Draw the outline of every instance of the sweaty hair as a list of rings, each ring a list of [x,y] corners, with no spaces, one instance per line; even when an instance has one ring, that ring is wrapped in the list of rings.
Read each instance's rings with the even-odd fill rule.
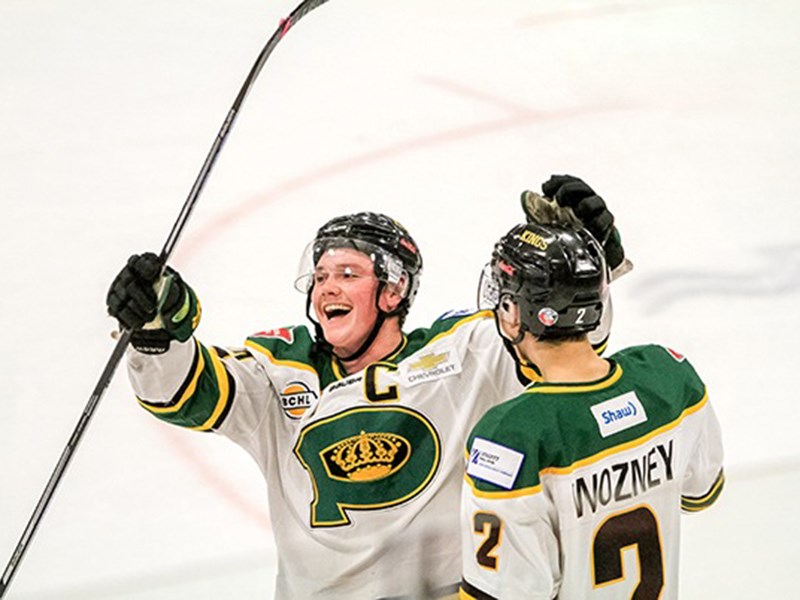
[[[588,333],[567,333],[560,335],[556,331],[548,333],[546,337],[538,337],[536,341],[543,343],[550,344],[556,346],[568,342],[580,342],[588,340]]]

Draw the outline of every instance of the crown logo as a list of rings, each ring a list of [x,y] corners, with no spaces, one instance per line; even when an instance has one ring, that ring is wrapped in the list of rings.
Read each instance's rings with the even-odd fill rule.
[[[411,453],[411,447],[408,441],[400,436],[389,433],[367,433],[362,430],[359,435],[349,437],[335,444],[322,452],[321,456],[330,476],[335,479],[353,482],[366,482],[384,478],[400,469],[407,461]]]

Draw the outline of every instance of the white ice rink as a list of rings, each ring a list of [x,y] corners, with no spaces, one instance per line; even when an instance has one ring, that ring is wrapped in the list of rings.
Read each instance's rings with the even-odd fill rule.
[[[406,224],[423,250],[427,269],[408,325],[423,326],[449,308],[473,307],[477,277],[495,239],[521,218],[517,194],[559,172],[582,176],[605,197],[615,214],[635,271],[613,285],[616,311],[611,349],[655,340],[685,352],[706,380],[725,434],[728,479],[725,494],[711,511],[683,518],[682,599],[794,599],[797,592],[800,513],[799,359],[800,287],[800,4],[791,0],[331,0],[297,25],[276,49],[247,101],[172,262],[197,291],[205,309],[198,336],[219,345],[238,345],[252,331],[304,321],[304,298],[291,288],[298,257],[320,223],[337,214],[360,210],[385,211]],[[0,406],[0,569],[11,554],[114,346],[103,300],[110,281],[131,253],[160,249],[232,102],[262,45],[296,0],[0,0]],[[227,440],[164,426],[136,406],[122,368],[108,390],[7,595],[13,600],[269,599],[276,565],[263,481],[252,459]]]

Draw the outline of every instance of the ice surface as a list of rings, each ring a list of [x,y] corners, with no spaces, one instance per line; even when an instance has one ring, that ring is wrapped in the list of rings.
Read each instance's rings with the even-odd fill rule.
[[[445,310],[473,306],[478,274],[495,239],[521,217],[517,195],[557,172],[581,175],[605,197],[614,211],[635,271],[614,284],[615,324],[611,349],[656,340],[686,353],[706,380],[725,433],[728,473],[727,491],[711,512],[685,519],[681,598],[789,598],[795,594],[794,544],[800,530],[793,503],[800,490],[796,331],[800,322],[800,202],[800,35],[800,9],[789,0],[643,0],[547,2],[543,0],[333,0],[304,19],[278,46],[247,101],[174,258],[174,264],[199,293],[205,309],[199,336],[216,344],[237,345],[252,331],[304,321],[304,299],[291,288],[298,258],[319,224],[335,214],[366,209],[390,213],[410,228],[426,258],[425,276],[408,325],[425,325]],[[0,4],[0,279],[1,383],[5,413],[0,441],[0,558],[4,567],[113,347],[103,301],[108,284],[129,253],[160,249],[248,69],[291,2],[6,0]],[[136,599],[270,598],[276,562],[261,475],[247,455],[223,439],[169,428],[138,409],[122,372],[113,381],[13,583],[10,596],[22,600],[111,598]]]

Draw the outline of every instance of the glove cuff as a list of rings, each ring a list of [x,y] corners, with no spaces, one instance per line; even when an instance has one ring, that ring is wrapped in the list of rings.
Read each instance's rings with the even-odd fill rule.
[[[612,226],[602,242],[603,249],[605,254],[607,263],[612,272],[622,268],[626,262],[625,254],[620,234],[615,226]]]
[[[171,334],[163,329],[139,329],[131,332],[130,342],[131,346],[138,351],[144,354],[153,355],[159,355],[168,351],[170,343],[173,338]]]
[[[173,338],[181,342],[187,341],[192,335],[199,323],[202,311],[200,303],[192,288],[183,282],[178,274],[174,271],[166,275],[173,278],[167,285],[177,286],[177,301],[173,302],[171,306],[162,308],[161,314],[162,326]]]

